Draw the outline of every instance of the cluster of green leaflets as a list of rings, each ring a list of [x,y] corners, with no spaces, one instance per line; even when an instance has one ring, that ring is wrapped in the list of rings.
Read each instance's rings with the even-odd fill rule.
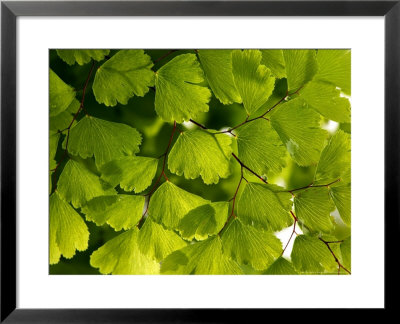
[[[162,159],[139,155],[143,136],[136,129],[121,122],[113,122],[86,115],[79,118],[69,127],[80,106],[74,90],[50,69],[50,171],[50,264],[57,264],[61,257],[72,258],[75,254],[88,248],[89,232],[85,220],[100,226],[107,224],[120,233],[92,253],[89,263],[103,274],[242,274],[250,267],[255,272],[265,274],[316,274],[337,272],[338,266],[333,253],[345,269],[350,269],[350,237],[342,238],[329,249],[323,241],[338,241],[336,234],[337,219],[331,213],[337,209],[341,221],[350,227],[351,182],[350,177],[350,135],[339,129],[333,136],[320,127],[322,118],[342,123],[350,123],[350,103],[346,96],[350,95],[350,50],[201,50],[176,56],[155,71],[150,56],[142,50],[121,50],[109,57],[109,50],[57,50],[59,57],[68,64],[88,64],[91,60],[104,62],[95,70],[92,91],[99,105],[109,106],[124,105],[134,96],[144,96],[152,87],[155,91],[154,107],[159,117],[166,123],[184,123],[209,110],[209,103],[212,95],[225,105],[240,103],[248,116],[247,122],[229,133],[200,128],[181,132],[165,158],[166,166],[170,172],[188,179],[200,178],[205,184],[212,185],[231,175],[232,152],[249,169],[263,178],[281,173],[288,155],[300,166],[317,166],[313,184],[303,189],[290,191],[286,188],[256,180],[243,183],[234,206],[228,201],[210,201],[183,189],[167,180],[145,195],[155,181]],[[284,243],[277,238],[276,233],[293,225],[294,217],[304,234],[296,236],[290,259],[282,257]],[[67,150],[67,159],[56,183],[51,175],[60,162],[55,159],[57,150]],[[276,86],[280,80],[284,81],[287,95],[279,99]]]

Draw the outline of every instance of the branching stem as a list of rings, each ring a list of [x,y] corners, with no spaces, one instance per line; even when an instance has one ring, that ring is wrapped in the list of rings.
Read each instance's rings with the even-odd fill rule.
[[[266,115],[285,100],[289,97],[288,93],[287,91],[284,97],[283,97],[275,104],[264,113],[261,115],[257,117],[250,119],[249,120],[249,115],[247,115],[246,120],[241,123],[233,127],[232,127],[225,131],[221,131],[220,133],[229,133],[233,135],[231,132],[236,129],[246,124],[259,119],[264,119],[269,121],[269,119],[265,118],[265,114]]]
[[[266,184],[268,184],[268,182],[263,178],[255,172],[248,167],[233,153],[232,154],[232,155],[238,162],[241,166],[242,167],[246,169],[258,178],[263,182]]]
[[[229,200],[232,201],[232,209],[230,214],[221,230],[220,230],[218,234],[219,236],[229,222],[232,217],[236,217],[234,215],[235,204],[237,195],[243,179],[247,181],[244,177],[243,172],[243,166],[241,166],[241,177],[239,181],[233,197]]]
[[[148,193],[143,196],[148,197],[146,209],[145,210],[136,226],[140,228],[146,215],[148,211],[151,197],[154,192],[157,188],[162,177],[164,177],[166,181],[170,181],[169,180],[165,173],[166,160],[175,132],[175,131],[177,127],[176,121],[174,121],[173,129],[172,130],[167,147],[165,151],[159,158],[163,157],[163,163],[161,172],[156,181]]]
[[[168,152],[172,143],[173,138],[177,127],[176,121],[174,121],[173,129],[172,130],[167,147],[165,151],[159,158],[163,157],[163,161],[162,170],[159,176],[154,184],[148,193],[145,195],[143,196],[148,196],[150,197],[157,187],[160,181],[162,176],[164,176],[168,182],[168,179],[165,174],[166,159],[168,154]]]
[[[56,178],[56,172],[59,167],[68,154],[68,147],[70,132],[70,130],[77,117],[81,111],[83,108],[84,110],[84,104],[85,96],[88,84],[95,66],[95,61],[93,61],[92,64],[91,68],[84,84],[84,86],[82,92],[82,97],[79,108],[75,114],[74,115],[70,123],[67,128],[61,131],[60,132],[60,133],[66,130],[67,130],[66,141],[66,143],[63,155],[60,160],[57,164],[55,168],[49,171],[55,172],[53,174],[54,189],[55,191],[57,187]]]
[[[347,273],[351,274],[351,272],[342,265],[337,257],[331,248],[329,244],[334,243],[339,243],[343,241],[336,241],[330,242],[323,240],[325,239],[319,238],[327,247],[334,258],[335,261],[338,265],[338,275],[340,274],[340,270],[341,268],[347,272]]]
[[[294,196],[293,192],[309,188],[328,187],[333,184],[338,182],[342,180],[340,178],[327,184],[317,185],[313,185],[313,182],[308,185],[303,187],[290,190],[286,191],[292,194]]]

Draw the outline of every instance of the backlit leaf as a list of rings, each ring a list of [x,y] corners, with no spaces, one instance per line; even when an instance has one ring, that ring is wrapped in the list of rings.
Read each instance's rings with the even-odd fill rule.
[[[186,215],[181,220],[178,227],[181,236],[187,240],[191,240],[194,238],[199,241],[207,239],[209,236],[217,234],[223,228],[228,216],[229,202],[216,202],[214,203],[206,204],[193,209]]]
[[[303,49],[298,50],[292,49],[294,50],[283,50],[283,55],[285,63],[286,72],[288,87],[289,92],[298,90],[310,81],[311,81],[318,70],[318,64],[316,58],[316,51],[312,49],[311,50]]]
[[[126,230],[134,227],[138,223],[142,216],[145,200],[145,196],[123,195],[111,195],[107,196],[102,196],[91,199],[86,205],[82,207],[82,211],[86,216],[86,220],[95,222],[99,226],[107,223],[117,231],[122,229]]]
[[[223,104],[230,104],[234,102],[241,103],[242,101],[234,83],[232,72],[232,50],[223,50],[220,49],[216,50],[198,50],[199,59],[207,80],[216,98]]]
[[[50,249],[50,264],[55,264],[59,262],[61,255],[69,259],[75,255],[75,250],[84,251],[88,248],[89,233],[88,229],[84,221],[78,213],[65,201],[60,196],[58,192],[54,192],[50,197],[50,226],[49,231],[50,235],[49,239]]]
[[[199,130],[182,132],[170,152],[168,158],[168,167],[170,171],[178,175],[184,175],[186,179],[194,179],[201,176],[205,184],[217,184],[220,178],[227,178],[230,174],[229,161],[232,153],[231,144],[231,138],[225,134],[214,134],[207,131]]]
[[[50,170],[54,169],[56,167],[57,163],[55,160],[55,156],[57,151],[60,134],[58,133],[54,133],[56,134],[50,134],[49,139],[49,154],[50,166]]]
[[[314,109],[327,118],[339,122],[350,122],[350,103],[348,99],[340,96],[340,91],[335,88],[335,86],[325,83],[318,81],[311,81],[305,88],[301,90],[300,94],[303,99],[308,103],[310,107]]]
[[[271,275],[294,275],[298,274],[296,270],[294,269],[293,264],[289,261],[282,257],[279,257],[264,273],[264,274]]]
[[[319,274],[323,272],[337,273],[337,265],[332,255],[326,245],[316,237],[308,236],[304,235],[300,235],[296,237],[293,247],[291,255],[291,259],[296,270],[308,274]]]
[[[187,245],[179,236],[172,231],[164,228],[163,226],[156,223],[151,220],[151,217],[146,219],[146,220],[143,226],[140,230],[138,238],[139,249],[140,249],[142,253],[158,261],[160,261],[174,251],[184,247]]]
[[[274,174],[279,173],[285,165],[285,161],[286,151],[278,135],[267,120],[260,119],[244,125],[236,130],[237,136],[238,151],[239,159],[248,167],[261,176],[269,174],[269,173]]]
[[[142,50],[135,50],[120,50],[101,66],[97,70],[92,88],[96,99],[99,103],[103,103],[107,106],[116,106],[118,102],[124,105],[127,105],[129,99],[135,95],[142,97],[149,91],[149,87],[154,85],[154,72],[150,69],[153,65],[149,56]]]
[[[262,54],[262,58],[261,63],[271,70],[272,73],[278,78],[284,78],[286,77],[286,73],[285,62],[283,56],[283,51],[280,49],[268,49],[266,50],[260,50]]]
[[[134,274],[159,274],[159,263],[141,253],[138,246],[138,236],[139,232],[136,227],[123,233],[108,241],[102,246],[100,248],[93,252],[90,258],[90,263],[92,267],[99,268],[100,273],[105,274],[123,275]]]
[[[336,206],[340,215],[340,216],[344,223],[350,226],[351,224],[351,185],[349,184],[347,185],[341,186],[337,186],[330,188],[330,192],[332,199]]]
[[[324,82],[329,83],[340,88],[343,92],[350,95],[351,91],[351,50],[346,50],[342,49],[338,50],[326,49],[328,50],[319,49],[317,55],[317,60],[319,67],[319,71],[317,75],[316,74],[316,79],[320,80]]]
[[[182,249],[175,251],[162,261],[161,268],[161,274],[200,274],[204,275],[211,274],[217,274],[221,275],[226,274],[241,274],[242,272],[238,264],[223,253],[221,241],[218,235],[204,241],[189,245]]]
[[[118,183],[122,189],[128,192],[134,190],[135,193],[139,193],[149,187],[156,173],[158,164],[158,160],[154,158],[138,156],[127,156],[117,160],[111,161],[103,165],[100,169],[102,179],[115,187]]]
[[[243,224],[239,219],[234,219],[223,232],[222,237],[222,242],[224,251],[240,264],[250,264],[256,270],[261,270],[265,269],[270,265],[281,255],[282,249],[282,242],[272,233],[259,230],[251,226]]]
[[[49,80],[49,91],[50,113],[50,117],[56,116],[66,110],[70,105],[74,101],[78,102],[75,98],[75,91],[72,87],[68,85],[62,80],[60,78],[57,74],[50,69]]]
[[[56,49],[57,53],[61,59],[70,65],[77,63],[81,65],[88,63],[92,59],[99,61],[103,60],[105,56],[109,54],[110,50],[98,49],[99,50],[93,49]]]
[[[327,135],[326,131],[320,128],[320,115],[308,107],[305,101],[300,98],[297,98],[283,104],[275,109],[271,117],[271,124],[278,134],[295,162],[301,166],[307,166],[317,163]]]
[[[98,176],[87,169],[83,164],[73,160],[69,160],[66,164],[58,180],[57,189],[61,197],[68,202],[71,202],[74,207],[76,208],[80,207],[90,200],[95,197],[114,193],[113,189],[108,188],[103,184]]]
[[[342,264],[347,270],[351,271],[351,237],[347,237],[340,245],[340,247],[342,259]]]
[[[116,123],[89,116],[85,116],[71,129],[68,147],[68,151],[73,155],[78,155],[84,159],[94,156],[96,165],[100,166],[110,161],[122,158],[128,155],[132,155],[138,152],[142,138],[140,134],[136,129],[121,123]]]
[[[202,112],[207,112],[209,109],[208,103],[211,97],[211,93],[209,89],[198,84],[204,81],[204,75],[195,54],[182,54],[174,58],[159,69],[156,73],[155,84],[156,88],[155,107],[157,113],[164,121],[169,122],[176,120],[176,122],[181,123],[195,117]]]
[[[73,118],[74,114],[76,114],[80,107],[80,104],[78,100],[73,100],[69,106],[64,111],[60,113],[55,116],[50,116],[49,119],[49,129],[54,132],[61,131],[65,130],[70,124]]]
[[[168,229],[176,229],[181,219],[191,210],[201,205],[207,204],[209,202],[201,197],[188,192],[178,187],[169,181],[168,181],[159,186],[159,187],[154,193],[151,198],[148,213],[154,221],[160,224],[164,224]]]
[[[278,231],[291,225],[293,222],[292,218],[289,212],[292,206],[291,197],[292,197],[290,193],[282,191],[283,189],[277,186],[252,183],[248,182],[246,185],[239,199],[237,206],[237,216],[243,223],[260,227],[263,229],[271,231]]]
[[[328,144],[321,153],[315,176],[316,183],[325,184],[341,179],[342,184],[350,181],[348,170],[350,169],[351,157],[351,148],[350,135],[339,129],[331,138]],[[342,175],[348,175],[345,177]]]
[[[333,224],[330,213],[334,208],[333,204],[330,198],[328,188],[324,187],[311,188],[313,187],[295,193],[294,204],[297,218],[312,232],[322,232],[329,233],[333,228]]]
[[[234,82],[239,93],[243,101],[243,105],[246,111],[249,115],[256,111],[266,102],[274,90],[275,78],[271,75],[271,71],[264,65],[260,65],[262,57],[260,50],[235,50],[232,54],[232,65]]]

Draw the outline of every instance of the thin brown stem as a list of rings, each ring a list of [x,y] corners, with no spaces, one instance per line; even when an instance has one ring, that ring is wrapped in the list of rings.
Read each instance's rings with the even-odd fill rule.
[[[318,185],[314,185],[313,182],[306,186],[290,190],[286,191],[294,195],[293,192],[305,189],[312,188],[324,187],[328,187],[333,184],[338,182],[342,180],[340,178],[327,184]]]
[[[177,127],[176,121],[174,121],[173,129],[172,130],[167,147],[165,151],[159,158],[163,157],[163,163],[161,172],[156,181],[148,193],[143,196],[148,197],[146,209],[145,210],[136,226],[140,228],[146,215],[148,211],[151,197],[154,192],[157,188],[160,181],[163,176],[167,182],[169,180],[165,173],[166,160],[175,132],[175,131]]]
[[[337,257],[331,248],[329,244],[332,243],[339,243],[339,241],[330,242],[323,240],[325,239],[319,238],[327,247],[334,258],[335,261],[338,265],[338,275],[340,274],[340,270],[341,268],[348,273],[351,274],[351,272],[342,265]]]
[[[189,120],[189,121],[194,124],[201,128],[202,129],[207,129],[207,127],[197,122],[192,119]]]
[[[142,225],[144,219],[147,213],[149,208],[150,200],[151,196],[148,196],[146,208],[143,214],[142,215],[142,216],[136,225],[136,227],[140,229]]]
[[[254,119],[253,120],[264,117],[266,115],[269,113],[285,100],[288,98],[288,91],[287,91],[284,97],[283,97],[275,104],[270,108],[263,114],[261,116],[257,117]],[[250,119],[249,121],[251,121]]]
[[[287,99],[288,95],[287,91],[284,97],[283,97],[275,104],[264,113],[261,115],[257,117],[250,119],[249,120],[249,115],[247,115],[246,120],[241,123],[235,126],[228,129],[229,130],[218,132],[221,133],[229,133],[233,135],[231,132],[236,129],[246,124],[259,119],[264,119],[268,121],[270,120],[264,117],[275,108],[285,100]]]
[[[164,177],[166,181],[170,181],[169,180],[164,171],[163,170],[162,174]]]
[[[293,211],[290,210],[290,213],[292,217],[293,217],[296,222],[298,221],[298,219],[293,212]]]
[[[299,95],[299,91],[305,86],[303,85],[300,87],[295,91],[290,94],[286,95],[289,97],[295,94]]]
[[[292,216],[294,217],[294,223],[292,232],[286,245],[281,254],[281,256],[283,255],[289,244],[292,239],[293,235],[296,233],[296,229],[297,219],[292,212]]]
[[[299,220],[293,212],[294,211],[290,211],[290,212],[292,216],[297,222],[300,225],[305,228],[309,231],[311,231],[311,229],[300,220]]]
[[[159,62],[163,60],[163,59],[167,57],[171,54],[177,51],[178,50],[170,50],[170,51],[160,57],[154,61],[154,64]]]
[[[222,234],[221,233],[229,222],[232,217],[234,217],[234,213],[236,198],[240,187],[243,179],[244,179],[247,181],[244,177],[243,172],[243,166],[241,166],[241,176],[238,184],[235,191],[234,196],[228,201],[232,201],[232,209],[230,214],[221,230],[219,231],[218,235]]]
[[[68,154],[68,146],[70,134],[70,130],[72,126],[79,114],[82,110],[84,106],[84,104],[85,96],[88,84],[95,66],[95,61],[93,61],[92,64],[91,68],[84,84],[82,95],[82,97],[79,108],[75,114],[74,115],[70,123],[67,128],[61,131],[60,132],[60,133],[66,130],[67,130],[66,141],[64,152],[60,160],[57,164],[55,168],[49,171],[55,172],[53,174],[54,189],[55,191],[57,187],[56,178],[56,172],[59,167]]]
[[[232,154],[232,155],[237,161],[241,166],[242,167],[246,169],[258,178],[263,182],[266,184],[268,184],[268,182],[263,178],[255,172],[248,167],[233,153]]]
[[[155,190],[160,181],[163,176],[167,179],[165,173],[166,160],[169,149],[172,143],[173,137],[175,133],[175,131],[177,127],[176,121],[174,121],[174,125],[171,133],[167,147],[165,151],[160,157],[160,158],[163,157],[163,161],[162,170],[159,176],[154,184],[150,190],[145,196],[151,196],[152,194]]]

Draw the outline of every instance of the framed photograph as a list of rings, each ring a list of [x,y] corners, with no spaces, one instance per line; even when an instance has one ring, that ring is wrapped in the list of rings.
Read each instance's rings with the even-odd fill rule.
[[[70,1],[3,1],[1,7],[1,318],[5,323],[36,322],[235,322],[239,315],[261,315],[273,309],[393,309],[396,278],[392,259],[397,250],[398,218],[400,5],[398,1],[316,1]]]

